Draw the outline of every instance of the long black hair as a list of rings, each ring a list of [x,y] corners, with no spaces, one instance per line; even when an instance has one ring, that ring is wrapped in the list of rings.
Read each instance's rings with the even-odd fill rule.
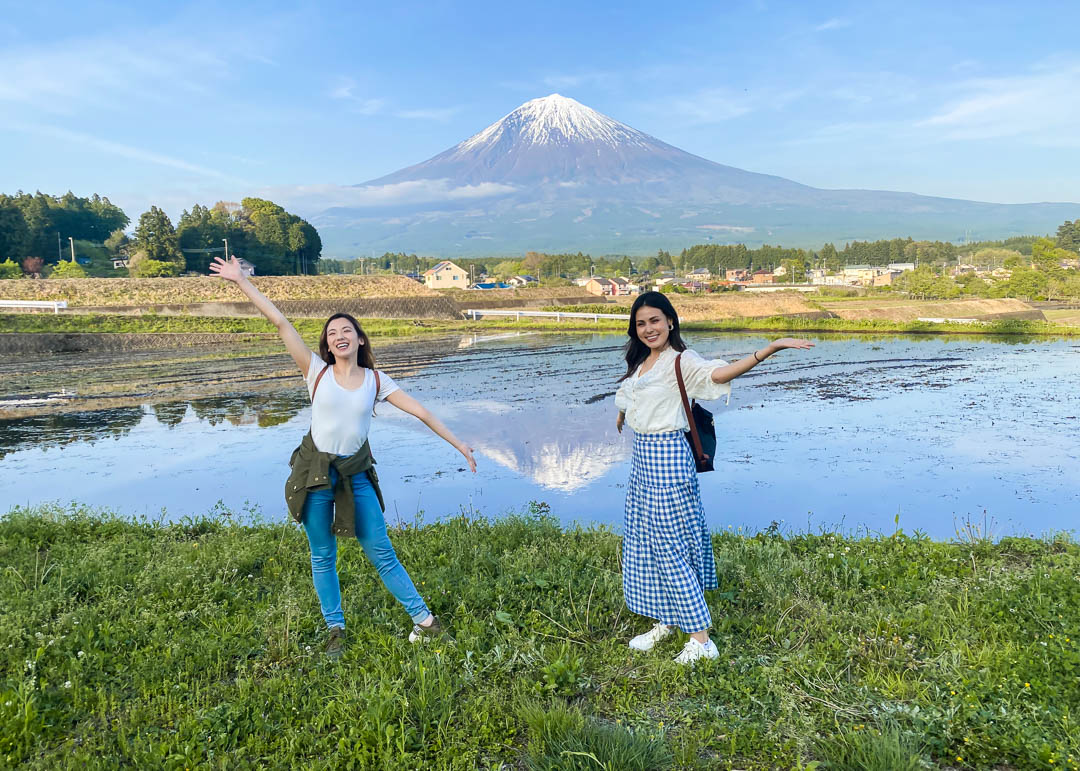
[[[358,321],[351,315],[347,313],[335,313],[327,319],[322,330],[319,341],[319,354],[323,361],[331,365],[335,363],[336,359],[329,347],[327,339],[327,328],[332,321],[341,318],[348,320],[355,328],[358,340],[361,344],[358,349],[358,365],[370,369],[375,369],[374,355],[368,337],[361,327]]]
[[[631,376],[642,362],[648,357],[650,350],[639,338],[636,331],[636,314],[641,307],[651,307],[661,311],[667,318],[671,327],[669,334],[669,344],[675,350],[681,352],[687,348],[681,337],[679,320],[677,313],[670,301],[664,294],[654,291],[649,291],[638,296],[631,307],[628,328],[628,341],[625,346],[625,359],[627,363],[627,371],[617,382],[624,380]]]

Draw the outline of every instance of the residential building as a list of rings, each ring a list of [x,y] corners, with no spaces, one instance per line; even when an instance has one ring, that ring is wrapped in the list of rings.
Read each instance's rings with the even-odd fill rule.
[[[508,280],[508,283],[515,288],[524,287],[538,284],[538,280],[534,277],[529,275],[515,275]]]
[[[435,289],[458,288],[466,288],[468,284],[468,272],[464,269],[450,261],[441,261],[430,269],[424,272],[424,282],[427,287]]]
[[[807,271],[807,278],[809,283],[817,285],[824,285],[826,282],[826,269],[811,269]]]
[[[787,275],[787,266],[781,265],[776,267],[773,271],[773,275],[776,277],[782,277]]]
[[[891,286],[895,280],[897,278],[902,275],[904,271],[897,271],[889,270],[873,277],[870,284],[875,287]]]
[[[708,281],[711,277],[710,269],[703,267],[692,270],[686,273],[685,278],[691,281]]]
[[[471,290],[484,290],[507,289],[512,288],[511,284],[503,282],[483,282],[481,283],[475,283],[467,288]]]
[[[599,277],[593,277],[584,286],[585,290],[592,294],[602,296],[613,296],[617,294],[617,285],[607,278]]]
[[[757,284],[774,283],[775,277],[771,271],[762,269],[754,272],[751,277],[753,283]]]
[[[905,262],[903,263],[891,263],[886,267],[890,271],[896,271],[898,272],[915,271],[915,263]]]
[[[874,278],[888,271],[886,268],[867,265],[847,265],[843,271],[843,276],[845,283],[869,286],[873,285]]]
[[[724,274],[724,278],[729,281],[738,282],[743,282],[750,281],[750,271],[746,269],[727,269]]]

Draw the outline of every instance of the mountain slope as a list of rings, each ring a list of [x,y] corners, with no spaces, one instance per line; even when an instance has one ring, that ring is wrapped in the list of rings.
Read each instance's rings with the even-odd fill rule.
[[[1052,232],[1062,221],[1080,215],[1080,207],[1068,204],[1000,205],[882,191],[817,189],[782,178],[723,165],[680,150],[559,94],[527,102],[478,133],[433,158],[355,187],[373,202],[367,206],[330,209],[313,217],[329,253],[345,254],[390,249],[445,256],[520,252],[528,249],[638,254],[709,241],[818,246],[823,242],[901,236],[933,239],[1000,238],[1018,234]]]

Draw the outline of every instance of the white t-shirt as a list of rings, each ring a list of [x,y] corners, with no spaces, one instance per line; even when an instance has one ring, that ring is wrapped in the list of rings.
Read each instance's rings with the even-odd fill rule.
[[[355,454],[368,438],[375,399],[382,401],[400,388],[390,377],[380,371],[380,392],[375,395],[375,380],[372,370],[364,368],[365,375],[363,383],[356,389],[348,389],[338,385],[331,365],[320,382],[312,404],[311,435],[316,448],[321,452],[345,456]],[[318,374],[328,365],[312,350],[306,381],[310,399]]]
[[[674,366],[678,352],[670,347],[662,352],[655,363],[645,374],[639,374],[641,366],[620,384],[615,396],[617,410],[624,412],[626,421],[636,433],[657,433],[671,431],[687,431],[689,427],[678,386]],[[715,368],[728,364],[723,360],[707,360],[688,348],[682,355],[681,368],[688,399],[713,400],[726,396],[730,399],[731,383],[719,384],[712,381],[711,374]]]

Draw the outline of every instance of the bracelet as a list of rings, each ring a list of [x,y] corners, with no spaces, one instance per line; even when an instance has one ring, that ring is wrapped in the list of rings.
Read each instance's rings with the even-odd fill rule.
[[[763,360],[758,358],[757,351],[755,350],[752,355],[758,363],[762,363]]]

